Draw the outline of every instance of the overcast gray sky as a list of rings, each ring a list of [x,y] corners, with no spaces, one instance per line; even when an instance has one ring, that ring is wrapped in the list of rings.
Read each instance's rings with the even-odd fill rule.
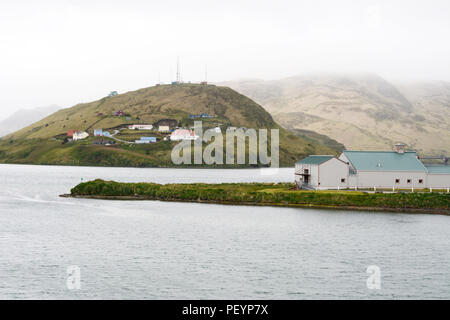
[[[112,90],[123,92],[153,85],[159,80],[169,82],[175,78],[177,56],[180,57],[183,81],[202,81],[208,65],[208,81],[221,81],[242,78],[272,79],[312,72],[374,72],[390,80],[450,80],[450,0],[370,1],[366,0],[254,1],[236,0],[218,1],[165,1],[42,0],[38,1],[0,0],[0,119],[19,109],[57,104],[66,107],[100,98]]]

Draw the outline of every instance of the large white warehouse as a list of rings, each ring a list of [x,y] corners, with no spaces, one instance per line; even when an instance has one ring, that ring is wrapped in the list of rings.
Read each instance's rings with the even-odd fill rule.
[[[426,165],[421,162],[416,152],[412,151],[406,151],[404,145],[398,144],[393,151],[345,151],[337,158],[331,155],[311,155],[297,162],[295,166],[295,175],[297,185],[302,188],[321,189],[369,188],[410,189],[434,188],[445,189],[450,188],[450,165]]]

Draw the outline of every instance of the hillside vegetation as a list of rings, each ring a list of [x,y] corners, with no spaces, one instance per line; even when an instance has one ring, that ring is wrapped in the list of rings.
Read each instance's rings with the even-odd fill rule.
[[[299,159],[310,154],[336,154],[343,149],[342,145],[325,136],[319,136],[312,132],[293,133],[282,128],[274,121],[271,115],[255,102],[230,88],[211,85],[182,84],[156,86],[101,99],[90,103],[79,104],[73,107],[61,110],[33,124],[3,138],[0,142],[0,161],[7,163],[56,164],[67,165],[141,166],[171,166],[170,152],[176,143],[165,140],[155,132],[136,133],[126,134],[122,129],[116,137],[124,141],[132,141],[140,135],[144,134],[158,137],[158,143],[147,145],[136,145],[125,143],[118,143],[113,146],[93,145],[93,129],[106,129],[112,132],[134,123],[160,124],[165,122],[174,123],[181,127],[191,127],[195,119],[190,119],[190,114],[206,113],[214,117],[202,119],[204,128],[219,126],[224,130],[229,126],[262,129],[280,128],[280,165],[291,166]],[[63,141],[69,129],[86,131],[92,136],[85,140],[72,142]],[[121,110],[126,116],[114,116],[113,113]]]
[[[353,191],[303,191],[294,189],[294,184],[284,183],[238,183],[204,184],[200,183],[188,184],[168,184],[164,185],[153,183],[120,183],[112,181],[96,180],[79,184],[71,190],[71,196],[89,197],[104,199],[124,199],[174,201],[208,202],[212,203],[293,206],[366,209],[374,210],[437,213],[450,214],[450,194],[442,193],[369,193]]]
[[[271,113],[276,121],[286,128],[293,129],[310,130],[330,137],[345,145],[348,149],[367,150],[392,150],[392,145],[397,142],[402,142],[423,154],[432,155],[450,154],[450,91],[450,83],[440,82],[416,83],[393,85],[380,77],[372,74],[361,75],[311,75],[271,81],[253,80],[232,81],[223,83],[253,99]]]

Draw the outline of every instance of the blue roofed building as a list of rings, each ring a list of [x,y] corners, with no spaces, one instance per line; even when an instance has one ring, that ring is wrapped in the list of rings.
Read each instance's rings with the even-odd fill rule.
[[[140,140],[149,141],[151,143],[156,143],[157,140],[156,137],[141,137]]]
[[[415,151],[407,151],[404,144],[396,144],[393,151],[344,151],[339,157],[329,156],[309,156],[297,162],[295,171],[297,186],[315,189],[368,188],[410,189],[435,188],[450,188],[450,166],[425,166],[419,158]]]
[[[431,187],[440,188],[446,188],[450,187],[450,165],[426,165],[426,167],[428,174],[428,183]]]
[[[348,184],[349,168],[348,164],[332,155],[311,155],[297,162],[295,166],[296,183],[300,188],[315,189],[330,189],[334,188],[338,189],[343,188],[347,188]]]

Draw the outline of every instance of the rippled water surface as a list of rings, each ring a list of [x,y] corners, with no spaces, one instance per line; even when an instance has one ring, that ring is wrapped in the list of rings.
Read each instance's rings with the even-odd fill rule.
[[[0,299],[91,299],[185,299],[254,299],[425,298],[450,298],[450,217],[413,214],[331,211],[306,209],[216,205],[149,201],[113,201],[58,198],[59,194],[66,193],[79,182],[99,178],[121,181],[186,182],[292,181],[293,169],[283,169],[275,176],[261,174],[260,170],[217,170],[108,168],[0,165]],[[66,283],[68,266],[78,266],[81,271],[81,290],[68,290]],[[380,267],[381,290],[368,290],[366,268],[372,265]]]

